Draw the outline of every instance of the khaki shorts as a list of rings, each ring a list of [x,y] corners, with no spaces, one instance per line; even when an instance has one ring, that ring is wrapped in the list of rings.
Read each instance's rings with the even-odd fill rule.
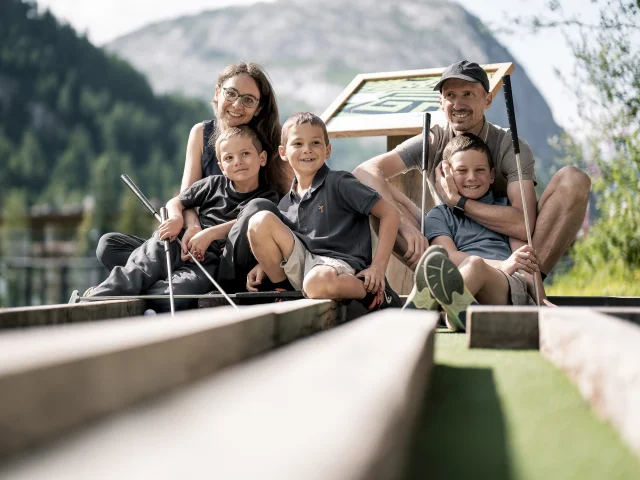
[[[536,305],[535,301],[528,292],[526,278],[522,273],[516,272],[511,275],[509,275],[503,272],[507,278],[509,284],[510,296],[512,305]]]
[[[282,262],[281,265],[292,286],[298,291],[302,291],[303,280],[314,266],[324,265],[329,266],[335,269],[338,274],[355,274],[355,271],[349,264],[342,260],[329,257],[316,255],[308,251],[302,242],[296,235],[292,233],[294,240],[294,247],[290,257]]]

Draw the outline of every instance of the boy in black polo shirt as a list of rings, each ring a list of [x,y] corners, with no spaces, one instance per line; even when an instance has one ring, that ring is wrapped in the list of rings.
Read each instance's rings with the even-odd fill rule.
[[[278,198],[277,192],[260,182],[260,171],[267,161],[267,156],[255,132],[245,125],[225,130],[217,139],[216,148],[219,165],[224,175],[215,175],[199,180],[167,203],[168,217],[150,239],[133,251],[124,267],[114,267],[107,279],[98,286],[91,289],[90,296],[135,295],[145,293],[150,295],[169,294],[169,287],[163,240],[180,236],[183,231],[183,209],[199,207],[200,220],[203,230],[190,239],[188,249],[215,279],[221,254],[229,231],[236,221],[239,211],[250,201],[257,198],[265,198],[277,204]],[[173,290],[175,294],[204,294],[212,289],[211,282],[193,262],[181,260],[180,251],[180,242],[171,242]],[[198,300],[175,299],[175,309],[191,308]],[[168,311],[169,301],[154,301],[153,308],[158,311]]]
[[[357,299],[369,310],[401,305],[399,298],[385,282],[385,271],[392,251],[399,220],[398,212],[374,190],[364,185],[350,173],[330,170],[325,161],[330,157],[331,147],[324,121],[310,113],[296,113],[283,124],[280,150],[281,159],[289,162],[295,173],[295,179],[289,193],[283,197],[278,206],[282,216],[269,212],[261,212],[253,216],[249,224],[248,235],[252,250],[259,264],[250,274],[247,280],[247,290],[255,291],[266,275],[277,286],[281,281],[284,288],[291,286],[311,298],[325,298],[338,300]],[[380,219],[379,240],[375,255],[372,260],[369,213]]]

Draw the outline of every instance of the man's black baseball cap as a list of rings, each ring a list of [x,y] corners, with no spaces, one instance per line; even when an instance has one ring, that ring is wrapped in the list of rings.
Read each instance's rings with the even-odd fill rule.
[[[443,83],[447,80],[453,78],[461,79],[471,82],[480,83],[488,93],[490,88],[488,76],[484,69],[476,63],[463,60],[454,63],[446,68],[443,72],[440,80],[434,88],[437,91],[441,91]]]

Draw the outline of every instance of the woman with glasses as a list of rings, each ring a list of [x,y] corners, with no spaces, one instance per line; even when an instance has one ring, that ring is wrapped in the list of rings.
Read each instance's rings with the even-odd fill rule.
[[[190,132],[187,147],[185,165],[181,185],[181,191],[189,187],[196,181],[208,176],[221,174],[214,148],[216,135],[230,126],[248,125],[257,133],[268,156],[263,181],[271,185],[281,194],[289,190],[293,177],[289,164],[280,160],[278,153],[281,127],[274,90],[267,76],[260,66],[254,63],[239,62],[228,66],[219,75],[212,102],[214,118],[194,125]],[[246,220],[253,212],[244,212],[245,221],[239,220],[230,233],[226,257],[221,260],[220,274],[231,282],[238,276],[237,285],[245,289],[244,269],[253,267],[254,261],[246,239]],[[145,241],[141,238],[119,233],[108,233],[101,237],[96,251],[98,259],[110,272],[113,267],[125,265],[131,253]],[[186,230],[182,239],[185,248],[191,238],[201,230],[196,212],[187,209],[184,213]],[[268,203],[253,205],[251,210],[272,209]],[[238,267],[243,273],[234,274]]]

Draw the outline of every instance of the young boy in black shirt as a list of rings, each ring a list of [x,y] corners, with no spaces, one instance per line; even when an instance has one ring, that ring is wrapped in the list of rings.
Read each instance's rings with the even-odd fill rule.
[[[398,297],[385,282],[385,272],[395,240],[399,219],[399,213],[374,190],[364,185],[350,173],[330,170],[325,161],[329,158],[331,149],[325,124],[320,118],[310,113],[298,113],[289,118],[283,126],[279,150],[281,158],[292,166],[295,176],[290,192],[283,197],[279,204],[280,216],[270,212],[261,212],[253,216],[249,223],[248,235],[252,250],[259,264],[249,275],[246,286],[249,291],[255,291],[266,275],[275,285],[302,291],[308,298],[325,298],[338,300],[357,299],[370,310],[402,305]],[[379,242],[373,259],[369,221],[369,213],[380,219]]]
[[[153,295],[169,293],[169,286],[163,239],[173,240],[182,233],[184,224],[182,211],[187,208],[199,207],[199,216],[203,230],[191,238],[187,248],[215,279],[220,257],[229,231],[236,221],[239,211],[250,201],[257,198],[265,198],[277,204],[278,194],[260,181],[260,171],[267,161],[267,156],[255,132],[245,125],[225,130],[216,141],[216,148],[219,165],[224,175],[210,176],[198,181],[167,203],[168,217],[150,239],[132,253],[124,267],[114,267],[107,279],[89,292],[93,296],[138,295],[143,293]],[[206,276],[193,262],[181,260],[180,242],[171,242],[172,261],[172,279],[174,294],[204,294],[214,288]],[[193,300],[175,299],[175,309],[189,308],[198,302]],[[156,301],[152,303],[155,310],[166,311],[169,305],[169,301]]]

